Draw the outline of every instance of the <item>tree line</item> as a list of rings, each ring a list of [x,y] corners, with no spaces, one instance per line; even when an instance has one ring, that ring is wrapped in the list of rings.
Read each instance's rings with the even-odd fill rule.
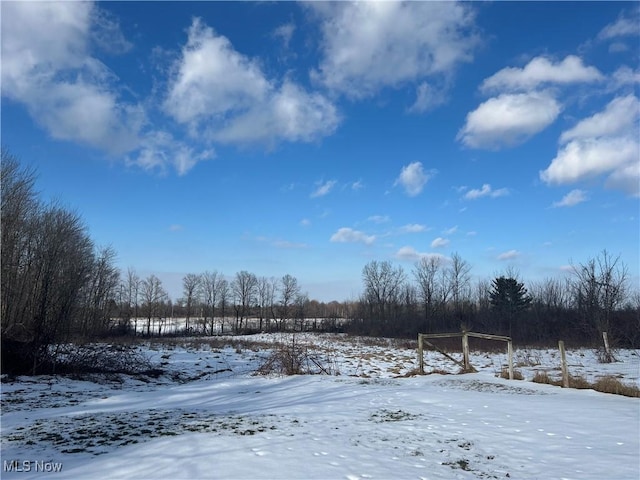
[[[602,332],[607,332],[617,346],[637,348],[640,344],[640,293],[630,283],[628,269],[619,256],[614,256],[605,250],[597,256],[579,264],[572,265],[570,275],[563,279],[553,278],[529,283],[528,288],[512,268],[490,281],[483,279],[472,281],[470,264],[455,253],[448,259],[438,256],[424,257],[408,272],[388,261],[371,261],[363,268],[362,277],[364,289],[348,327],[349,332],[372,335],[413,337],[417,332],[426,333],[457,332],[463,329],[510,336],[520,343],[548,343],[563,339],[583,344],[601,341]]]
[[[163,334],[161,319],[184,318],[184,334],[246,333],[250,332],[312,329],[370,335],[415,337],[417,333],[458,331],[462,328],[507,335],[520,342],[550,342],[562,338],[582,343],[595,341],[604,330],[619,346],[640,347],[640,294],[630,283],[628,271],[621,259],[603,251],[596,257],[572,266],[572,274],[564,279],[551,278],[526,285],[512,269],[491,280],[472,281],[472,266],[455,252],[449,260],[438,256],[421,258],[409,271],[388,261],[370,261],[362,270],[363,293],[357,300],[324,302],[310,299],[294,276],[260,277],[243,269],[230,278],[215,270],[184,275],[182,297],[173,302],[157,275],[140,278],[133,267],[122,273],[116,266],[116,252],[110,247],[96,246],[78,213],[55,202],[42,202],[35,191],[35,171],[22,167],[17,159],[3,149],[0,167],[1,199],[0,305],[3,372],[9,363],[18,370],[35,372],[55,368],[54,345],[69,341],[86,341],[110,335]]]

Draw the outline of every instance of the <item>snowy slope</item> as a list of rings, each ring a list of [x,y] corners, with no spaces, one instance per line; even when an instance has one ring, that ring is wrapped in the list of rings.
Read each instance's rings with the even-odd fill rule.
[[[317,345],[333,348],[331,359],[340,375],[252,377],[251,373],[269,351],[242,347],[212,348],[153,347],[149,352],[169,370],[187,372],[194,380],[176,383],[169,375],[151,383],[133,379],[98,383],[59,379],[26,379],[2,385],[2,478],[64,478],[245,479],[310,478],[323,479],[390,478],[513,478],[638,479],[640,471],[640,400],[626,397],[495,378],[495,365],[476,374],[399,377],[415,367],[415,351],[389,346],[330,342],[325,338],[315,338]],[[61,473],[35,472],[48,464],[35,461],[62,464]],[[12,459],[30,472],[6,471]],[[400,373],[396,367],[406,356],[408,365]]]

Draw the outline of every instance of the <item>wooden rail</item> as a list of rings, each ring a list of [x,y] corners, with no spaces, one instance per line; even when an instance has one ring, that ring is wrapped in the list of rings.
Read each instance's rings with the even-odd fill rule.
[[[463,331],[459,333],[418,334],[418,352],[419,370],[420,374],[424,374],[424,362],[423,349],[425,343],[433,348],[454,362],[462,367],[465,372],[476,372],[470,363],[469,342],[469,337],[479,338],[493,340],[503,341],[507,342],[508,366],[509,379],[513,380],[514,376],[513,363],[513,347],[511,337]],[[463,362],[460,362],[442,350],[438,348],[426,339],[446,338],[456,338],[462,337]]]

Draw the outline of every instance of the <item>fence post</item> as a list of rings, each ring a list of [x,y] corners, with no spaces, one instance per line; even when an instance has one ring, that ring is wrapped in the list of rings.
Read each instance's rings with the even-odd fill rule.
[[[418,333],[418,351],[419,369],[419,373],[424,376],[424,369],[423,348],[423,339],[422,334]]]
[[[509,380],[513,380],[514,379],[513,358],[513,349],[512,342],[510,339],[508,342],[508,364]]]
[[[564,341],[559,341],[559,348],[561,356],[561,360],[562,364],[561,363],[562,373],[562,384],[563,388],[569,388],[569,378],[567,365],[566,358],[566,354],[565,350]]]
[[[463,356],[464,371],[469,372],[471,368],[470,369],[469,350],[468,335],[466,331],[464,331],[463,334],[462,338]]]

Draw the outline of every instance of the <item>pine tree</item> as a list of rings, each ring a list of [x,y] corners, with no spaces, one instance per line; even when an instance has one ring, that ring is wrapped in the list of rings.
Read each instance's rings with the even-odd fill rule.
[[[492,281],[492,287],[490,293],[490,301],[493,311],[499,316],[500,320],[506,320],[508,327],[509,336],[511,336],[513,323],[517,318],[520,313],[528,308],[532,300],[523,284],[514,278],[501,276]]]

